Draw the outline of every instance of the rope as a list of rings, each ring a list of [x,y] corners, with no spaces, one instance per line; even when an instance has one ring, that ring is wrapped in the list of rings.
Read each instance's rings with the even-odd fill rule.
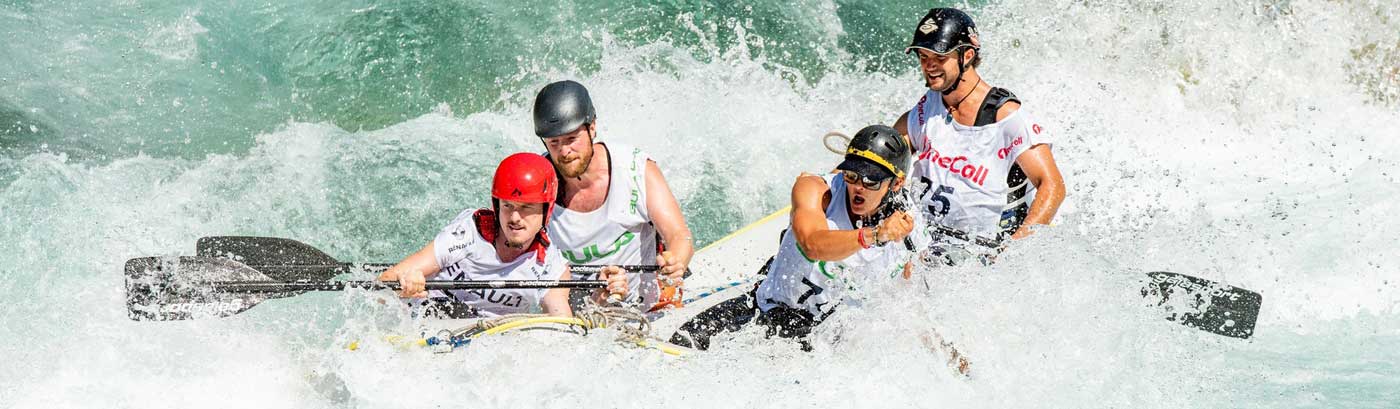
[[[599,306],[590,301],[572,317],[559,317],[540,314],[514,314],[481,320],[472,325],[452,330],[444,330],[434,337],[412,341],[397,340],[396,344],[440,347],[444,351],[449,351],[454,348],[467,345],[473,340],[484,336],[501,334],[521,329],[544,329],[559,325],[566,325],[582,334],[587,334],[590,329],[613,328],[620,333],[619,340],[650,348],[656,349],[668,354],[680,356],[688,352],[684,349],[650,336],[650,323],[644,314],[629,308],[613,306]]]
[[[846,148],[849,144],[852,138],[839,131],[830,131],[822,137],[823,146],[830,151],[839,155],[844,155],[846,152]],[[834,138],[839,139],[843,142],[838,145],[834,145],[830,142]]]
[[[562,325],[584,336],[592,329],[610,328],[619,332],[619,340],[642,347],[655,349],[670,355],[681,356],[694,351],[670,343],[650,335],[651,323],[643,313],[627,307],[597,305],[590,300],[572,317],[561,317],[542,314],[511,314],[480,320],[471,325],[440,331],[435,336],[426,338],[407,338],[400,336],[384,337],[390,344],[403,348],[414,346],[435,348],[439,352],[449,352],[455,348],[469,345],[473,340],[486,336],[527,329],[557,329]],[[751,279],[734,282],[693,298],[689,302],[703,298],[723,290],[748,283]],[[359,342],[353,342],[346,347],[352,351],[359,348]]]

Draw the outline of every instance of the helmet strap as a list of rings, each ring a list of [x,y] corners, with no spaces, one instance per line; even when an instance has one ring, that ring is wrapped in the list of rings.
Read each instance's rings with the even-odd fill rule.
[[[944,95],[948,95],[956,90],[957,86],[961,84],[963,76],[965,72],[965,62],[961,48],[960,46],[957,52],[958,58],[958,66],[959,72],[951,86],[941,92]]]
[[[500,200],[492,196],[492,205],[491,210],[494,221],[492,224],[495,231],[494,237],[500,237],[503,235],[504,231],[501,225],[501,221]]]
[[[595,144],[597,139],[596,130],[596,122],[591,122],[584,125],[588,127],[589,143],[589,149],[593,150],[597,149],[593,145]],[[587,169],[591,166],[591,162],[596,159],[596,150],[589,158],[589,163],[585,164],[585,175]],[[580,175],[580,180],[583,175]]]

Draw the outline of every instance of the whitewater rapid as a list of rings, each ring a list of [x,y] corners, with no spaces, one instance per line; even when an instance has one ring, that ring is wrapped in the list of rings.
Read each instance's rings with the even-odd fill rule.
[[[393,261],[419,247],[462,208],[483,206],[491,166],[510,152],[540,150],[527,119],[534,90],[553,79],[576,78],[592,90],[603,139],[639,146],[659,162],[702,244],[784,206],[797,173],[826,171],[838,160],[821,146],[821,134],[893,121],[923,94],[913,60],[900,54],[905,33],[928,4],[870,5],[822,1],[729,8],[709,5],[647,21],[648,6],[611,1],[603,12],[584,6],[432,5],[424,16],[394,14],[422,3],[365,4],[350,11],[314,1],[281,7],[327,12],[297,20],[283,10],[215,5],[177,8],[122,5],[111,20],[49,3],[0,5],[12,40],[41,32],[56,41],[16,41],[5,47],[20,58],[0,63],[0,117],[24,126],[4,127],[0,160],[0,358],[0,407],[847,407],[1388,407],[1400,403],[1400,262],[1395,259],[1400,106],[1400,19],[1395,1],[1064,2],[1002,2],[972,7],[987,52],[981,70],[989,83],[1013,90],[1055,138],[1054,153],[1069,187],[1057,222],[1007,250],[994,266],[920,270],[918,282],[877,286],[867,303],[834,316],[813,353],[746,330],[716,350],[682,359],[618,345],[605,336],[563,338],[536,333],[490,338],[450,355],[400,351],[377,345],[349,353],[344,344],[413,328],[403,311],[372,293],[311,294],[266,303],[234,318],[170,323],[131,322],[125,315],[121,266],[129,257],[190,254],[199,236],[238,234],[297,237],[347,261]],[[1219,337],[1162,320],[1137,294],[1149,270],[1192,274],[1260,292],[1265,300],[1251,340]],[[290,43],[287,59],[229,39],[240,28],[263,40],[343,16],[349,21],[333,35]],[[404,38],[435,35],[444,27],[458,27],[472,49],[491,54],[467,66],[502,64],[475,76],[453,63],[471,54],[429,42],[402,46],[425,57],[387,52]],[[973,377],[957,377],[920,339],[935,330],[973,360]],[[564,22],[598,17],[609,9],[637,30],[585,25],[574,38]],[[696,272],[692,285],[718,284],[741,272]],[[293,64],[286,79],[247,67]],[[134,68],[103,47],[138,51]],[[544,36],[532,37],[535,16],[554,22]],[[374,52],[334,42],[348,37],[371,44]],[[147,80],[124,95],[123,74]],[[522,49],[500,45],[520,37]]]

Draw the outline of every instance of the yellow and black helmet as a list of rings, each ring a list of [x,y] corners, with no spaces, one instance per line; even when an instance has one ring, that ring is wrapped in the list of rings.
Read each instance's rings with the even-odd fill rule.
[[[857,132],[848,145],[844,161],[837,166],[837,170],[848,170],[873,180],[882,180],[894,177],[904,177],[910,166],[912,151],[907,139],[893,128],[883,125],[870,125]]]

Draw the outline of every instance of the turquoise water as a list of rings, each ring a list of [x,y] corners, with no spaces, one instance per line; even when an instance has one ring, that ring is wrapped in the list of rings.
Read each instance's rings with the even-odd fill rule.
[[[300,238],[346,260],[392,261],[417,248],[462,208],[483,206],[491,166],[510,151],[540,149],[529,124],[529,102],[540,85],[562,78],[577,78],[593,90],[603,138],[638,145],[659,160],[702,244],[783,206],[794,175],[834,165],[818,136],[894,119],[922,94],[914,62],[900,51],[927,2],[591,2],[587,3],[428,1],[370,2],[81,2],[5,1],[0,4],[0,202],[0,319],[0,407],[406,407],[461,402],[461,406],[621,406],[1206,407],[1387,407],[1400,405],[1400,264],[1392,256],[1397,205],[1395,121],[1400,120],[1400,5],[1393,1],[1154,2],[996,2],[972,7],[987,48],[982,71],[990,83],[1014,90],[1057,138],[1055,152],[1071,190],[1056,225],[1013,248],[993,268],[922,271],[933,290],[898,287],[834,322],[843,342],[805,355],[745,332],[723,350],[679,362],[605,340],[520,336],[447,356],[373,349],[345,354],[340,344],[403,325],[400,314],[363,293],[307,295],[266,304],[232,319],[160,324],[127,321],[120,266],[131,257],[190,253],[201,235],[252,234]],[[1187,272],[1259,291],[1265,298],[1255,338],[1243,342],[1185,329],[1151,315],[1134,295],[1144,270]],[[942,368],[941,357],[921,349],[918,335],[932,326],[974,358],[976,376],[963,381]]]

